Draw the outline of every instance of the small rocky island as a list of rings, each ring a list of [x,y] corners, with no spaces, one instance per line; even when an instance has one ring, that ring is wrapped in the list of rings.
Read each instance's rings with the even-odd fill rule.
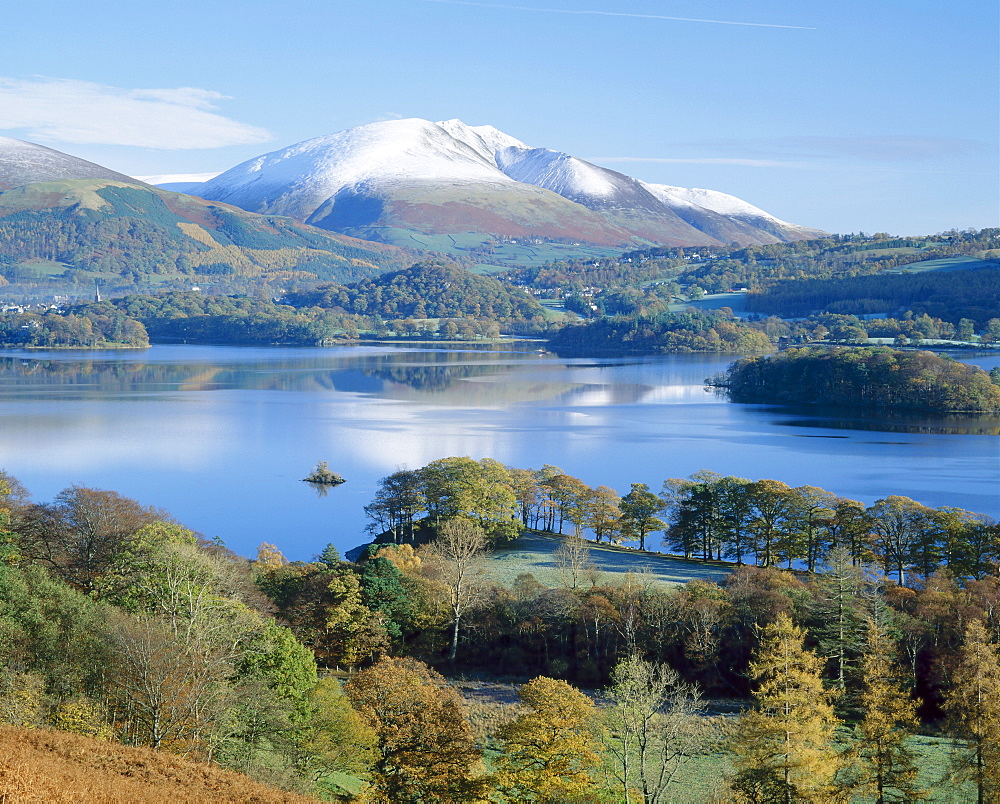
[[[330,486],[343,484],[345,480],[341,475],[329,469],[327,461],[319,461],[314,470],[302,481],[322,485],[330,485]]]

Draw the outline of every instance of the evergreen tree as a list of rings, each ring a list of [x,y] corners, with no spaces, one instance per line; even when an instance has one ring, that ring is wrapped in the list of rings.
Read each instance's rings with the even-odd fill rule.
[[[819,654],[831,660],[830,672],[835,686],[840,692],[856,687],[857,667],[865,642],[864,610],[866,602],[874,593],[872,581],[866,577],[864,569],[854,564],[846,547],[838,546],[831,551],[821,573],[815,577],[816,592],[811,605],[810,631],[817,641]]]
[[[821,678],[822,661],[813,653],[803,648],[804,631],[794,625],[789,617],[781,613],[775,622],[765,627],[755,661],[750,664],[750,675],[757,680],[756,707],[742,715],[727,743],[736,772],[731,785],[739,800],[759,804],[806,802],[827,803],[836,798],[835,777],[842,762],[833,744],[833,734],[838,721],[834,714],[830,693],[823,689]]]

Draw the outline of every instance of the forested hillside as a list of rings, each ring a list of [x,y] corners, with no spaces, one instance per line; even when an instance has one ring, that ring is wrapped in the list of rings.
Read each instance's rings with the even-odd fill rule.
[[[817,311],[857,315],[880,314],[900,317],[908,311],[914,315],[927,315],[958,325],[962,319],[969,319],[977,330],[984,328],[989,320],[1000,317],[1000,262],[968,270],[870,275],[841,279],[784,281],[749,293],[744,304],[749,311],[791,318],[805,316]]]
[[[505,326],[530,324],[538,326],[544,324],[544,310],[533,297],[493,278],[474,274],[453,263],[441,261],[419,262],[407,269],[356,282],[345,286],[325,285],[314,290],[288,294],[285,301],[296,307],[320,307],[360,315],[415,319],[467,317],[492,321]]]
[[[69,180],[25,185],[0,194],[0,271],[7,282],[26,286],[58,276],[69,283],[92,285],[98,279],[108,288],[119,284],[148,285],[171,281],[186,283],[207,282],[244,289],[276,282],[330,280],[349,280],[398,268],[412,260],[409,251],[341,236],[281,217],[255,215],[236,208],[145,186],[98,180]]]
[[[885,234],[852,234],[786,243],[746,246],[660,247],[626,252],[618,260],[566,261],[508,271],[503,275],[510,281],[537,289],[556,290],[563,294],[599,289],[634,287],[653,281],[676,282],[682,286],[697,286],[710,293],[724,292],[737,287],[760,289],[785,280],[825,279],[884,274],[930,261],[966,258],[972,263],[1000,259],[1000,229],[983,229],[912,238],[895,237]]]
[[[656,354],[694,352],[741,352],[768,351],[774,346],[764,332],[724,313],[690,311],[676,314],[664,313],[654,316],[611,317],[587,323],[565,326],[550,335],[549,348],[558,354]]]

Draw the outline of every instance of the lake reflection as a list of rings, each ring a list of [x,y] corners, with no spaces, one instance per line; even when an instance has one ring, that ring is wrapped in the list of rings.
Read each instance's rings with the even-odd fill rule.
[[[427,350],[362,347],[319,349],[159,346],[143,352],[44,353],[7,351],[0,356],[0,464],[25,483],[37,499],[48,500],[71,482],[113,489],[171,512],[181,522],[250,555],[261,541],[276,542],[291,558],[309,558],[332,540],[342,551],[365,540],[362,506],[369,502],[377,479],[404,465],[413,468],[445,455],[492,457],[519,468],[555,464],[591,485],[606,484],[626,493],[631,482],[646,482],[656,491],[667,477],[684,477],[701,468],[752,478],[772,477],[794,485],[811,484],[867,502],[894,492],[930,505],[954,505],[1000,517],[997,421],[893,418],[879,421],[754,405],[733,405],[704,386],[703,379],[724,369],[733,356],[695,355],[609,360],[562,359],[532,351]],[[322,458],[349,481],[321,496],[300,480]]]

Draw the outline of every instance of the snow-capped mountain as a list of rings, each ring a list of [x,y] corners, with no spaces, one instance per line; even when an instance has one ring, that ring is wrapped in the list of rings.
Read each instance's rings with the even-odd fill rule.
[[[757,207],[732,195],[717,191],[697,188],[685,188],[642,182],[643,186],[664,203],[669,205],[683,217],[687,209],[700,211],[708,210],[717,214],[773,234],[780,239],[787,240],[804,239],[822,234],[817,230],[804,227],[781,220]],[[796,237],[795,232],[801,233]]]
[[[733,242],[762,243],[816,236],[819,232],[785,223],[727,194],[649,184],[557,151],[531,147],[491,126],[469,126],[457,119],[435,123],[415,118],[368,124],[304,142],[251,159],[200,185],[186,185],[185,191],[257,212],[286,215],[327,229],[396,242],[415,233],[433,235],[542,237],[615,245],[632,245],[645,242],[678,245],[697,245]]]
[[[137,180],[91,162],[33,143],[0,136],[0,191],[36,182],[76,179],[104,179],[135,184]]]

